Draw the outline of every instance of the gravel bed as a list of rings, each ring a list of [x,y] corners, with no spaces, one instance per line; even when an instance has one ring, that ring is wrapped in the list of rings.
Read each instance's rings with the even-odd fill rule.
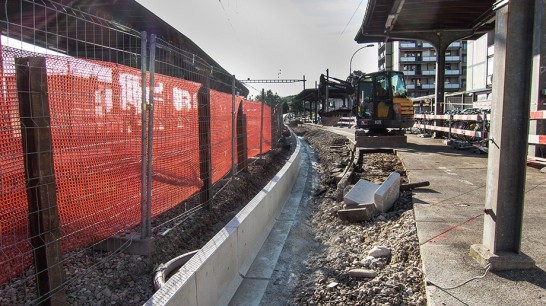
[[[335,185],[332,181],[332,174],[339,165],[347,164],[347,159],[330,147],[345,143],[345,137],[312,126],[307,125],[293,128],[297,133],[306,139],[317,153],[321,167],[320,171],[322,190],[313,199],[314,211],[310,217],[313,238],[318,244],[315,251],[311,252],[305,261],[306,273],[301,276],[292,298],[289,303],[293,305],[427,305],[418,242],[412,205],[411,192],[403,192],[390,211],[379,215],[370,221],[353,223],[339,219],[337,211],[344,208],[344,203],[335,201]],[[403,183],[408,181],[403,165],[395,154],[379,153],[371,153],[364,156],[361,169],[357,169],[357,177],[377,183],[383,182],[391,172],[395,171],[401,174]],[[383,246],[390,249],[391,256],[377,257],[368,256],[368,251],[377,246]],[[361,269],[378,274],[370,278],[349,276],[349,270]]]

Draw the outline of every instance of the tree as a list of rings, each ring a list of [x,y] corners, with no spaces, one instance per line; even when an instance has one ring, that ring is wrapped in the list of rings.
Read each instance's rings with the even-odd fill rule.
[[[274,106],[280,103],[281,103],[281,98],[277,93],[273,93],[271,90],[267,90],[265,93],[265,100],[262,96],[261,91],[255,98],[256,101],[264,101],[266,105]]]

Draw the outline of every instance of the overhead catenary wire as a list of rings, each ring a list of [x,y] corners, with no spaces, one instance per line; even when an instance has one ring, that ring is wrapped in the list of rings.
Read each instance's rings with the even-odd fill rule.
[[[344,33],[350,23],[356,14],[356,13],[360,7],[364,0],[361,0],[357,7],[353,13],[349,20],[340,34],[338,38],[338,41]]]

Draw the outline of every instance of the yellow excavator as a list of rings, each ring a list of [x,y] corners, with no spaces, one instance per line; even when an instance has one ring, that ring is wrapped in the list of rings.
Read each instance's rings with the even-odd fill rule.
[[[410,128],[413,124],[413,103],[407,96],[407,92],[403,73],[399,71],[382,71],[364,74],[353,80],[354,95],[356,119],[356,126],[357,130],[355,136],[358,146],[369,146],[373,147],[390,146],[402,146],[406,144],[406,139],[401,130],[404,128]]]

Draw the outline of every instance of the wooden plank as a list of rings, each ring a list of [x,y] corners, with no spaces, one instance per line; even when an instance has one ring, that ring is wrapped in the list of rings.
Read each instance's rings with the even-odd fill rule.
[[[20,120],[22,135],[26,185],[29,213],[30,240],[33,250],[34,262],[38,293],[39,305],[62,305],[67,303],[63,285],[64,281],[64,273],[60,243],[61,235],[59,225],[58,205],[56,199],[56,185],[54,169],[49,102],[48,104],[46,65],[44,57],[15,58],[16,70],[16,79],[19,102]]]

